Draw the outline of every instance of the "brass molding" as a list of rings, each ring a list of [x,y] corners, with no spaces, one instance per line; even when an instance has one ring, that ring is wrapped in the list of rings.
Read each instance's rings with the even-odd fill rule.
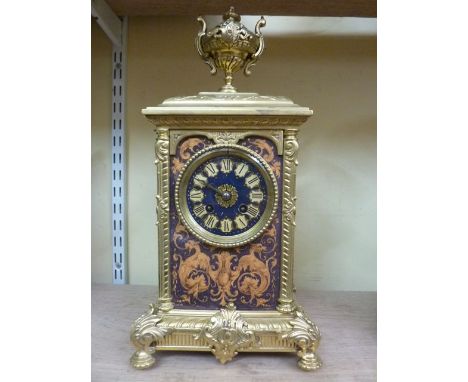
[[[281,278],[280,289],[280,296],[277,309],[282,312],[292,312],[295,308],[293,298],[293,293],[294,244],[296,201],[296,167],[298,164],[297,157],[299,146],[297,139],[297,129],[289,129],[284,131],[283,177],[283,192],[282,199],[283,205],[282,218],[282,253],[280,277]]]
[[[168,129],[158,129],[155,147],[156,159],[157,185],[156,204],[158,235],[158,250],[159,258],[158,262],[159,268],[159,300],[161,304],[161,309],[165,310],[169,310],[173,308],[171,297],[171,285],[169,277],[170,272],[169,267],[169,211],[170,207],[169,198],[169,133]]]
[[[185,128],[202,127],[209,129],[211,128],[230,127],[258,128],[270,128],[276,126],[298,126],[303,124],[310,117],[301,115],[292,116],[288,115],[283,116],[281,115],[145,115],[151,122],[157,126]]]

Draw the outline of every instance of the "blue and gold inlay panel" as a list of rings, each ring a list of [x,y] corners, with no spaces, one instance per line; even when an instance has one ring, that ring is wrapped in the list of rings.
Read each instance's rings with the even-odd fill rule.
[[[281,198],[272,222],[260,237],[245,245],[233,248],[219,248],[203,243],[191,234],[181,222],[175,208],[174,198],[171,198],[170,219],[171,256],[170,261],[173,304],[178,308],[218,309],[232,301],[239,309],[275,309],[279,294],[281,247],[281,212]],[[267,200],[266,181],[252,163],[232,153],[223,153],[197,166],[191,175],[185,195],[190,212],[205,229],[218,235],[235,235],[250,229],[260,218],[264,211]],[[215,143],[205,138],[196,136],[179,142],[175,155],[171,157],[171,166],[170,189],[173,195],[176,180],[185,163],[197,152]],[[261,137],[249,137],[237,143],[258,153],[267,163],[274,173],[280,193],[282,188],[282,157],[278,155],[274,144],[268,139]],[[247,216],[245,227],[235,222],[236,216]],[[257,208],[251,211],[252,217],[242,211],[250,206]],[[217,222],[206,221],[209,214],[216,216]],[[223,223],[229,218],[233,223]],[[253,179],[249,187],[247,179]],[[248,173],[245,169],[242,165],[248,166]],[[204,206],[204,214],[199,206]]]

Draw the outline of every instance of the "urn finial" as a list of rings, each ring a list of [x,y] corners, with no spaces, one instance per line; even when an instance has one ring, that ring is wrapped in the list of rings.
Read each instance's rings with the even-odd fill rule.
[[[251,32],[240,22],[241,18],[235,11],[233,6],[223,16],[223,22],[207,32],[207,26],[205,21],[201,16],[197,19],[201,25],[201,29],[195,41],[198,52],[207,65],[209,65],[211,74],[216,74],[219,68],[225,73],[225,84],[220,90],[223,92],[236,92],[236,88],[232,86],[233,73],[242,69],[247,76],[251,74],[251,68],[256,62],[264,49],[264,39],[260,29],[267,24],[263,16],[257,21],[255,28],[255,32]]]

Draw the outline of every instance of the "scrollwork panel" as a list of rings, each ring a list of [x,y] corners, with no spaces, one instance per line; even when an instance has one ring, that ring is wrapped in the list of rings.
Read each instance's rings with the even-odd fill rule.
[[[216,309],[233,303],[240,309],[274,309],[279,295],[279,267],[281,252],[281,214],[277,213],[268,229],[257,239],[242,247],[222,250],[202,243],[190,234],[180,222],[174,207],[170,207],[170,227],[172,299],[177,308]],[[175,155],[171,157],[171,193],[173,193],[175,181],[182,166],[194,153],[214,143],[204,137],[195,136],[179,141]],[[275,145],[270,141],[262,137],[248,137],[238,142],[260,154],[272,168],[280,188],[282,175],[282,158],[277,153]],[[282,211],[279,205],[277,211]]]

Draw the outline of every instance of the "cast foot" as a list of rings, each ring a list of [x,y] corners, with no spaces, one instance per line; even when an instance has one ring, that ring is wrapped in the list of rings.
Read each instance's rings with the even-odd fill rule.
[[[314,352],[310,351],[305,351],[299,350],[297,354],[300,358],[298,362],[298,367],[303,370],[306,371],[316,370],[322,366],[322,363],[320,359]]]
[[[150,354],[143,350],[139,350],[135,351],[130,360],[132,366],[137,369],[145,369],[149,368],[154,365],[155,361],[155,358]]]

